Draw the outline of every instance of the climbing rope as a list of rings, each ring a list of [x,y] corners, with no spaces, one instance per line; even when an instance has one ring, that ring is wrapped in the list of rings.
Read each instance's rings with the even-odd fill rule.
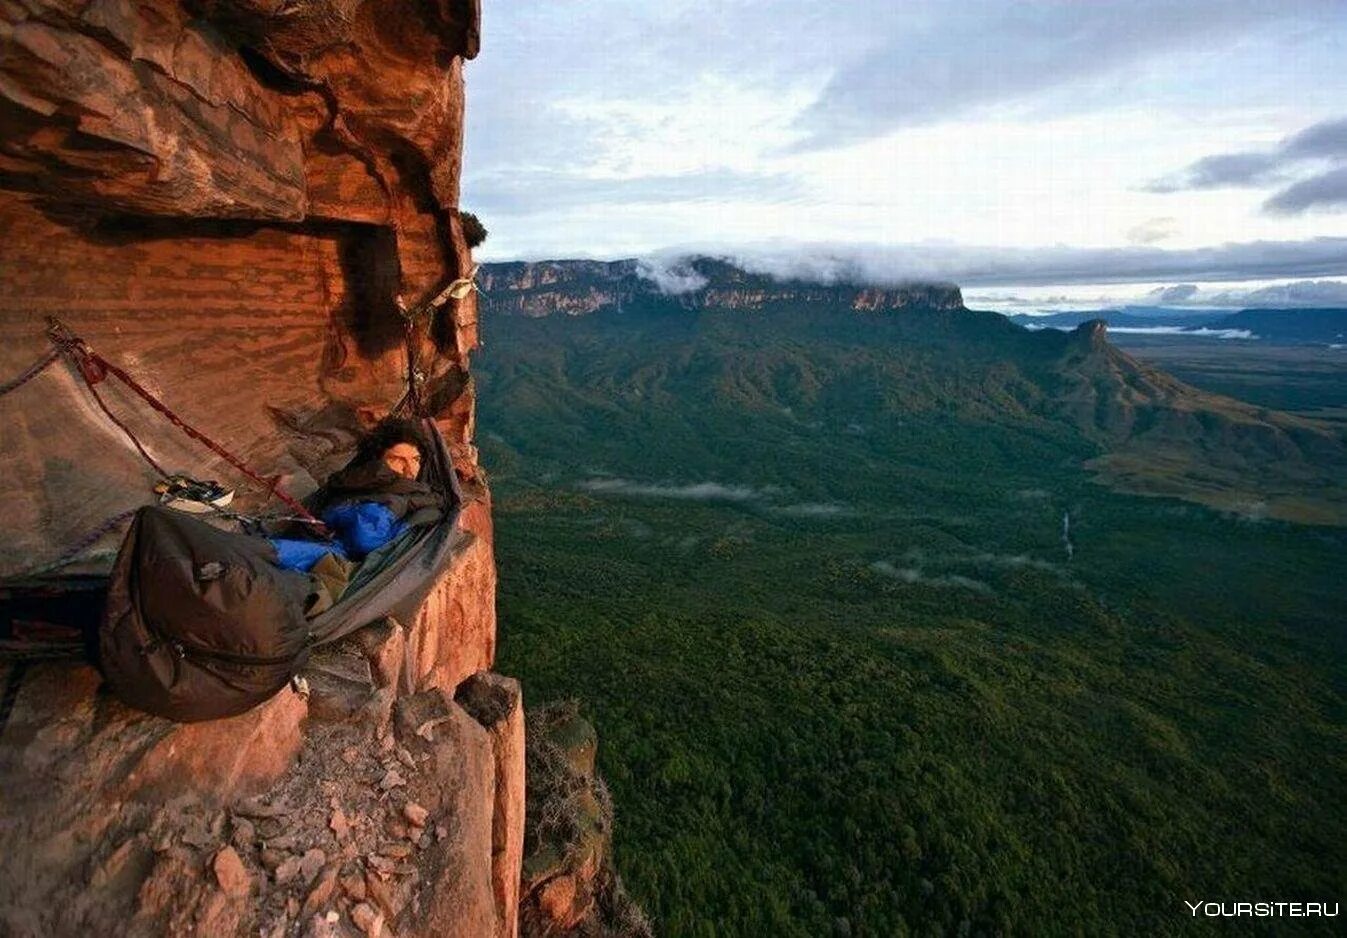
[[[23,571],[17,575],[6,579],[22,579],[42,577],[73,563],[91,546],[132,517],[138,509],[133,508],[119,513],[109,518],[84,536],[55,560]]]
[[[419,385],[425,379],[417,367],[415,318],[425,307],[419,307],[414,311],[407,308],[400,294],[394,299],[403,319],[404,328],[405,350],[407,362],[407,391],[394,409],[395,413],[405,405],[410,405],[412,416],[420,417],[422,412]]]
[[[40,360],[13,379],[0,386],[0,396],[3,396],[19,388],[34,378],[60,358],[62,352],[57,348],[51,348]]]

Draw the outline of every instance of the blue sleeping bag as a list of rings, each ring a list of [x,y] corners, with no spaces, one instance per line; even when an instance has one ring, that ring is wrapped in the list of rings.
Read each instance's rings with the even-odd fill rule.
[[[405,522],[398,518],[390,508],[379,502],[347,502],[333,506],[322,513],[321,519],[336,538],[329,542],[282,538],[267,538],[276,550],[278,565],[285,569],[307,572],[325,555],[333,554],[342,559],[359,560],[394,540],[408,528]]]

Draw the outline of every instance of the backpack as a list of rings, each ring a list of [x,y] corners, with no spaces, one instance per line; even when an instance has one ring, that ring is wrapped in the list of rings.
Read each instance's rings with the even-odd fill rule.
[[[99,630],[99,666],[113,694],[132,707],[184,723],[237,715],[257,705],[281,690],[307,661],[311,638],[304,612],[311,585],[306,575],[277,567],[275,550],[265,539],[223,531],[195,517],[160,506],[139,509],[123,543],[112,573],[104,617]]]

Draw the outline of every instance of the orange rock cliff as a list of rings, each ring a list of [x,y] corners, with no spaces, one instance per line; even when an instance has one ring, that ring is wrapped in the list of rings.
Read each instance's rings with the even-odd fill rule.
[[[464,113],[463,66],[479,50],[476,0],[0,0],[0,377],[17,375],[46,352],[46,317],[54,315],[181,415],[301,497],[348,458],[355,436],[395,406],[406,389],[408,343],[398,302],[416,308],[472,269],[457,207]],[[495,575],[489,495],[473,443],[474,390],[468,360],[477,343],[476,297],[446,303],[411,335],[423,402],[449,439],[467,500],[452,563],[413,622],[382,621],[312,658],[306,696],[288,690],[240,718],[185,726],[134,713],[100,691],[93,668],[49,662],[5,666],[5,719],[0,744],[0,933],[16,934],[516,935],[524,816],[524,709],[518,682],[489,672],[495,653]],[[72,577],[106,571],[119,537],[115,528],[71,559],[68,548],[148,497],[154,476],[61,362],[0,399],[0,576],[13,578],[61,562]],[[265,503],[230,467],[108,382],[106,399],[165,466],[238,486],[241,506]]]

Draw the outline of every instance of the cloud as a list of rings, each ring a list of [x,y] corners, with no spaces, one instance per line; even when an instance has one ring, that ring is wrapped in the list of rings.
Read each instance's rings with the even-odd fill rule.
[[[1263,210],[1269,214],[1293,215],[1312,210],[1334,210],[1347,207],[1347,116],[1316,123],[1286,138],[1275,149],[1221,154],[1206,157],[1177,172],[1151,181],[1142,188],[1146,191],[1161,193],[1235,187],[1262,187],[1286,181],[1306,167],[1326,160],[1337,165],[1291,183],[1263,202]]]
[[[683,484],[661,484],[645,483],[619,478],[602,477],[589,479],[579,483],[578,488],[595,493],[624,496],[709,502],[728,502],[733,503],[768,502],[782,495],[782,489],[771,485],[759,487],[740,485],[727,485],[711,481]],[[795,518],[818,519],[852,517],[857,513],[847,506],[835,503],[806,503],[762,506],[772,513]]]
[[[1313,281],[1300,281],[1284,284],[1277,284],[1250,290],[1224,290],[1197,294],[1189,299],[1190,304],[1229,307],[1272,308],[1307,307],[1347,307],[1347,282],[1327,280]]]
[[[638,275],[654,284],[662,294],[674,296],[697,291],[710,281],[687,264],[661,262],[658,258],[639,259],[637,266]]]
[[[1259,338],[1252,331],[1244,329],[1214,329],[1203,327],[1165,326],[1110,326],[1108,332],[1118,334],[1147,335],[1174,335],[1193,336],[1231,340],[1253,340]]]
[[[997,0],[863,0],[829,5],[810,0],[684,0],[636,5],[627,0],[562,0],[551,4],[485,4],[483,54],[464,66],[467,98],[461,204],[479,213],[493,231],[479,259],[629,256],[677,242],[714,238],[726,243],[778,236],[902,242],[942,236],[974,244],[1000,242],[1159,245],[1177,240],[1163,224],[1136,225],[1151,216],[1180,215],[1134,187],[1197,156],[1258,150],[1259,138],[1232,142],[1229,127],[1257,127],[1290,114],[1341,114],[1347,71],[1336,68],[1347,20],[1342,0],[1042,0],[1018,4]],[[1253,228],[1235,229],[1219,200],[1192,200],[1179,219],[1185,245],[1231,236],[1280,238],[1283,221],[1267,214]],[[1333,148],[1329,126],[1287,147],[1300,154]],[[1299,235],[1333,234],[1330,216],[1296,227]]]
[[[1284,141],[1281,148],[1283,154],[1303,158],[1347,156],[1347,116],[1320,122],[1304,129]]]
[[[1216,310],[1229,309],[1288,309],[1292,307],[1347,307],[1347,280],[1292,280],[1258,287],[1217,286],[1200,287],[1195,283],[1177,283],[1167,287],[1157,287],[1136,296],[1117,291],[1112,296],[1080,295],[1024,296],[1002,292],[973,295],[966,303],[975,309],[992,309],[1005,311],[1007,307],[1023,307],[1032,313],[1058,307],[1069,310],[1124,310],[1130,306],[1169,306]]]
[[[472,206],[478,212],[496,217],[534,214],[544,209],[550,212],[605,206],[616,203],[632,205],[661,205],[678,202],[687,203],[765,202],[775,204],[792,202],[803,197],[804,185],[791,174],[746,172],[723,167],[714,167],[685,173],[630,176],[594,176],[575,171],[542,169],[506,171],[476,175],[473,181],[475,196]]]
[[[1132,306],[1161,306],[1219,310],[1234,308],[1280,308],[1347,307],[1347,280],[1296,280],[1288,282],[1245,288],[1231,286],[1203,287],[1189,283],[1157,287],[1135,296],[1118,293],[1112,296],[1078,295],[1026,296],[1004,293],[986,293],[969,297],[967,301],[970,307],[998,309],[1024,307],[1030,314],[1056,307],[1073,311],[1123,309]]]
[[[984,594],[991,594],[993,589],[985,583],[956,574],[930,576],[916,567],[899,567],[887,561],[876,561],[870,565],[873,571],[907,584],[965,589]]]
[[[773,509],[776,513],[794,517],[815,518],[851,517],[857,513],[853,510],[843,505],[832,503],[801,503],[777,507]]]
[[[1171,286],[1155,288],[1146,295],[1146,301],[1158,304],[1173,304],[1186,302],[1199,292],[1199,287],[1194,284],[1179,284]]]
[[[843,61],[811,106],[795,120],[801,136],[794,150],[824,149],[881,136],[898,128],[937,122],[991,106],[1017,103],[1060,87],[1113,80],[1138,73],[1144,64],[1169,54],[1196,56],[1278,23],[1304,23],[1333,16],[1331,7],[1318,1],[1262,3],[1251,0],[1191,0],[1185,3],[1149,0],[1120,3],[1049,2],[1010,4],[997,0],[967,0],[959,4],[887,4],[869,8],[873,41],[862,55]]]
[[[1165,194],[1182,191],[1238,187],[1256,187],[1283,179],[1281,169],[1286,158],[1278,153],[1243,152],[1215,155],[1200,159],[1177,173],[1154,180],[1142,187],[1146,191]]]
[[[970,558],[971,562],[997,567],[1020,568],[1030,568],[1059,574],[1063,572],[1058,565],[1032,557],[1026,554],[1007,555],[1003,554],[981,553]]]
[[[744,502],[760,499],[771,493],[769,489],[758,489],[747,486],[726,485],[714,482],[705,482],[677,485],[652,484],[617,478],[589,479],[579,484],[578,488],[597,493],[682,500]]]
[[[1081,248],[1065,246],[1011,247],[926,243],[893,245],[817,243],[776,241],[740,246],[709,245],[687,246],[661,253],[661,257],[705,255],[720,256],[748,270],[780,278],[891,285],[914,281],[948,282],[964,287],[1065,285],[1070,284],[1142,283],[1172,280],[1199,282],[1332,277],[1347,274],[1347,237],[1322,237],[1304,240],[1235,242],[1207,247],[1169,250],[1155,247]]]
[[[1295,183],[1284,189],[1264,202],[1264,211],[1275,214],[1300,214],[1312,209],[1319,210],[1334,210],[1347,208],[1347,164],[1337,168]]]
[[[1150,245],[1174,236],[1177,219],[1169,216],[1152,218],[1131,228],[1127,233],[1128,242],[1135,245]]]

